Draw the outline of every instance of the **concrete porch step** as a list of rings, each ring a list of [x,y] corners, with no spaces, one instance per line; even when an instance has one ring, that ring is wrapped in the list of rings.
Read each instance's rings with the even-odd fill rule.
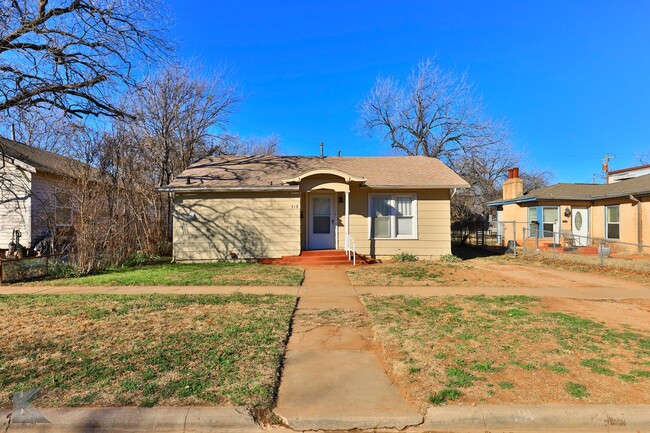
[[[296,265],[339,265],[352,264],[344,250],[306,250],[301,252],[299,256],[284,256],[278,259],[262,259],[257,262],[265,264]],[[356,260],[357,265],[364,265],[369,263],[364,257],[357,255]]]
[[[299,257],[309,257],[332,256],[346,256],[345,250],[325,249],[327,250],[305,250],[301,251]]]

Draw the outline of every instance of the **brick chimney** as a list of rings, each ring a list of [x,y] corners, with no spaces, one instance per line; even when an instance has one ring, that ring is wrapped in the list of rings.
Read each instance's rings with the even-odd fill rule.
[[[518,196],[523,195],[523,180],[519,176],[519,168],[513,168],[508,171],[508,178],[503,184],[503,200],[511,200]]]

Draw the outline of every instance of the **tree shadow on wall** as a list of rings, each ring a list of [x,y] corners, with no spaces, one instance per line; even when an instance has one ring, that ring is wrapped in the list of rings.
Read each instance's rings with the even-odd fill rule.
[[[175,225],[174,240],[174,248],[180,249],[180,255],[175,251],[175,257],[180,260],[207,260],[252,259],[268,257],[268,252],[265,237],[255,225],[235,215],[243,210],[249,210],[238,207],[234,207],[227,210],[220,210],[215,207],[200,203],[187,204],[177,203],[174,212],[174,216],[178,223]],[[265,219],[264,211],[258,211],[258,218]],[[224,224],[232,220],[234,223]],[[210,218],[203,217],[210,214]]]

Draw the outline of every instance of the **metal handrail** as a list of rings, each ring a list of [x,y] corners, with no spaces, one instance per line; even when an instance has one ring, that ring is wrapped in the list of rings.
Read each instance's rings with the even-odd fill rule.
[[[345,248],[348,259],[353,261],[353,265],[356,266],[356,243],[352,237],[346,233],[345,238]]]

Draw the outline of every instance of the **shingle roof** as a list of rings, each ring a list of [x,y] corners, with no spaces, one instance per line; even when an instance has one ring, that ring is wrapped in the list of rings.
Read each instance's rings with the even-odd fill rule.
[[[0,157],[7,157],[14,158],[33,167],[38,172],[63,176],[74,177],[78,176],[80,172],[86,165],[79,161],[51,152],[1,137],[0,138]]]
[[[562,183],[536,189],[525,193],[507,202],[533,201],[540,200],[574,200],[587,201],[600,200],[608,198],[628,197],[630,195],[650,195],[650,174],[637,177],[610,184],[582,184]],[[489,205],[498,205],[504,202],[501,200],[489,203]]]
[[[463,179],[440,161],[434,158],[419,156],[355,157],[329,157],[279,156],[212,156],[200,160],[191,165],[171,182],[165,190],[191,189],[196,190],[216,188],[269,188],[287,186],[283,181],[313,170],[338,170],[355,177],[361,177],[366,179],[365,185],[372,187],[459,188],[470,187]]]

